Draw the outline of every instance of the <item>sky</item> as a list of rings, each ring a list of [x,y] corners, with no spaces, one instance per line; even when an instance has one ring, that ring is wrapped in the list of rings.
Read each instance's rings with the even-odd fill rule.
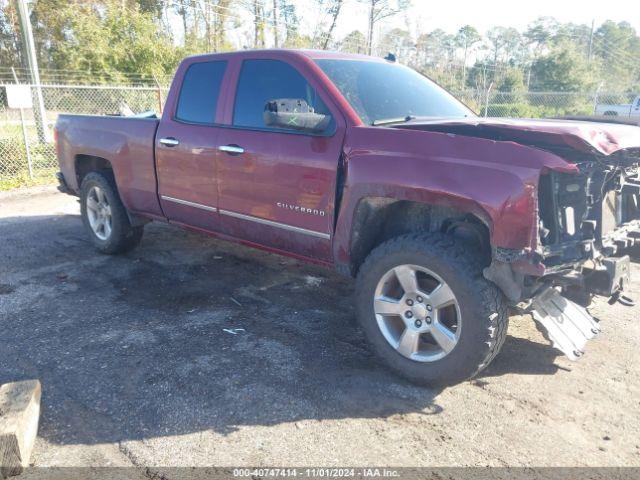
[[[407,12],[382,21],[376,29],[374,41],[386,32],[395,27],[407,29],[416,37],[418,32],[423,33],[439,28],[449,33],[456,33],[463,25],[471,24],[483,35],[493,26],[514,27],[522,32],[535,19],[542,16],[554,17],[561,22],[571,22],[590,25],[593,20],[596,28],[603,22],[608,19],[618,22],[627,20],[640,34],[640,0],[411,0],[412,6]],[[354,29],[367,34],[367,0],[347,0],[340,16],[334,35],[334,39],[341,39]],[[328,25],[329,17],[321,12],[318,0],[292,0],[296,6],[302,33],[313,33],[317,24]],[[241,10],[245,23],[245,27],[228,31],[229,39],[236,48],[243,48],[252,44],[253,36],[251,24],[253,18],[248,10]],[[175,16],[176,31],[181,31],[180,22]],[[272,45],[271,34],[267,34],[267,47]]]
[[[391,22],[394,26],[405,27],[408,23],[415,32],[417,25],[422,32],[440,28],[452,34],[465,24],[472,24],[482,33],[494,26],[500,25],[524,30],[530,22],[541,16],[552,16],[563,22],[569,22],[589,24],[595,19],[596,29],[604,20],[627,21],[640,33],[640,0],[634,0],[498,0],[413,0],[409,14],[399,16]],[[350,1],[343,15],[350,21],[340,21],[338,36],[343,35],[356,28],[366,32],[366,7]],[[309,0],[296,0],[300,11],[305,11],[303,7],[309,5]]]

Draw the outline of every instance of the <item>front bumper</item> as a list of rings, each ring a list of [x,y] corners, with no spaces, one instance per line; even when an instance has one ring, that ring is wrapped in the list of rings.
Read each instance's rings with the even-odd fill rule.
[[[621,257],[616,257],[606,258],[602,260],[601,265],[595,268],[583,268],[582,272],[583,286],[586,292],[596,295],[607,296],[612,296],[623,291],[630,281],[630,259],[628,255]]]
[[[588,306],[593,295],[616,298],[629,286],[631,272],[630,263],[630,257],[626,255],[619,257],[605,257],[599,259],[588,266],[584,263],[562,272],[539,278],[528,296],[537,292],[541,285],[561,288],[564,293],[581,305]]]
[[[626,255],[617,257],[609,256],[577,261],[548,270],[538,257],[522,252],[521,256],[509,259],[501,255],[495,255],[490,265],[483,270],[483,276],[498,286],[512,305],[516,306],[521,302],[526,302],[539,293],[542,288],[551,287],[560,287],[567,292],[571,291],[575,298],[582,298],[579,303],[588,304],[592,295],[609,297],[618,296],[630,283],[630,257]]]

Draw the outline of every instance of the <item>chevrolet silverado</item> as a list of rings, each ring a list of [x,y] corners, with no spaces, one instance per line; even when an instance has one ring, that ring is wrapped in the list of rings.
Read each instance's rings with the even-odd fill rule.
[[[185,59],[177,70],[161,117],[60,115],[55,126],[61,191],[80,196],[82,220],[96,249],[109,255],[124,252],[140,243],[145,223],[155,219],[329,267],[356,278],[354,309],[368,343],[389,366],[415,382],[447,384],[473,377],[490,363],[505,341],[509,311],[529,312],[550,341],[574,361],[584,354],[585,344],[601,330],[586,308],[594,294],[631,304],[623,292],[629,277],[629,256],[624,253],[640,239],[640,127],[575,121],[478,118],[470,109],[432,81],[390,58],[384,59],[320,51],[260,50],[196,56]]]

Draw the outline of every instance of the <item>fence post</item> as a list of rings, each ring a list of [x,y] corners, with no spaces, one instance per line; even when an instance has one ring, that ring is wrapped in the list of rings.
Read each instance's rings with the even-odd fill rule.
[[[598,86],[595,92],[593,99],[593,114],[596,115],[597,113],[597,107],[601,88],[603,87],[604,83],[605,82],[601,82]]]
[[[24,117],[24,111],[22,107],[19,110],[24,143],[27,159],[29,174],[31,180],[33,180],[33,169],[28,137]],[[14,78],[16,84],[19,84],[18,78],[15,71],[14,67],[12,67],[12,71]]]
[[[19,16],[24,44],[32,83],[34,84],[36,96],[36,103],[37,107],[34,110],[34,117],[37,127],[39,139],[40,143],[49,143],[50,137],[47,125],[45,105],[42,93],[42,87],[40,79],[36,53],[28,7],[25,0],[17,0]]]
[[[31,157],[28,137],[26,128],[25,123],[23,109],[19,108],[23,136],[25,147],[27,159],[29,174],[30,179],[33,180],[33,170]]]
[[[154,73],[153,78],[156,85],[157,91],[157,97],[159,109],[159,115],[161,115],[163,110],[163,105],[161,88],[158,80]]]
[[[484,116],[485,118],[488,117],[489,96],[493,86],[493,82],[491,82],[487,90],[485,100],[485,109]]]

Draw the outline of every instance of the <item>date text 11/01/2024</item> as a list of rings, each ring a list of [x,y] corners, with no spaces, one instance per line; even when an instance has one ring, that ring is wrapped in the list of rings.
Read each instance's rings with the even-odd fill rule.
[[[243,468],[233,469],[233,476],[241,478],[243,477],[260,478],[282,478],[286,477],[315,478],[400,478],[402,474],[396,469],[370,467],[372,468]]]

